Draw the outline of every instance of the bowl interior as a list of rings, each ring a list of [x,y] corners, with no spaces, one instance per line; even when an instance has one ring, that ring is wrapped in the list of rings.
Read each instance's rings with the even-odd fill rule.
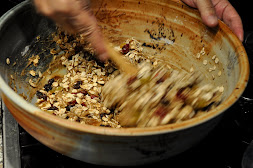
[[[153,0],[137,1],[126,0],[122,1],[96,0],[98,1],[92,1],[91,6],[95,15],[97,18],[102,31],[107,38],[116,45],[119,45],[129,38],[134,38],[143,43],[144,53],[151,54],[155,56],[158,60],[166,63],[173,68],[182,70],[187,72],[194,71],[200,71],[205,77],[205,82],[224,87],[224,101],[226,104],[220,112],[233,104],[243,91],[247,81],[248,69],[247,56],[241,43],[231,31],[221,22],[217,28],[207,28],[201,21],[198,11],[187,6],[176,0],[168,1],[163,0],[157,1]],[[34,92],[28,81],[31,77],[29,73],[30,69],[38,68],[41,72],[45,72],[51,59],[50,50],[54,45],[49,37],[51,33],[55,31],[55,26],[53,22],[42,16],[37,14],[30,3],[26,2],[16,7],[13,13],[9,12],[1,19],[0,40],[0,48],[1,52],[0,63],[0,73],[5,82],[12,86],[16,90],[18,94],[22,94],[33,104],[35,100]],[[29,57],[30,58],[37,54],[41,57],[38,66],[31,66]],[[235,98],[231,100],[227,100],[232,94]],[[8,57],[10,60],[10,64],[5,63]],[[238,90],[235,94],[234,90]]]

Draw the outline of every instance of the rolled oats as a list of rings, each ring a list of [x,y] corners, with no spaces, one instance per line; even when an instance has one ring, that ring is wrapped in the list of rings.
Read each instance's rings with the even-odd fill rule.
[[[34,70],[30,70],[29,72],[31,76],[36,76],[36,72]]]
[[[114,119],[113,115],[109,109],[104,106],[100,98],[101,89],[104,84],[113,77],[112,72],[116,71],[111,63],[106,63],[102,66],[98,65],[93,56],[92,51],[88,49],[83,51],[74,52],[71,54],[67,54],[60,57],[58,61],[61,61],[61,64],[66,67],[67,73],[61,77],[57,77],[52,80],[54,82],[48,82],[46,87],[39,89],[40,95],[45,94],[44,98],[38,98],[37,105],[43,110],[65,119],[86,124],[99,126],[120,127],[119,123]],[[57,42],[61,45],[64,44],[61,42],[67,40],[65,37],[61,40],[56,38]],[[69,52],[65,45],[60,47],[67,53]],[[51,50],[51,54],[57,54],[55,50]],[[72,48],[76,47],[78,43],[72,44]],[[34,56],[33,61],[37,58],[38,61],[38,57]],[[31,81],[28,82],[32,85],[35,86]]]
[[[198,52],[196,58],[199,59],[200,59],[201,54],[199,53]]]
[[[220,70],[218,73],[219,78],[221,76],[222,72]]]
[[[32,79],[29,79],[29,83],[32,87],[36,88],[37,86],[33,81]]]
[[[192,66],[190,69],[190,73],[194,72],[194,68]]]
[[[215,59],[215,63],[218,64],[219,62],[219,58],[216,57]]]
[[[6,58],[6,64],[9,65],[10,63],[10,59],[8,58]]]
[[[106,62],[102,65],[98,64],[94,59],[94,52],[85,41],[83,36],[76,36],[73,41],[71,37],[60,32],[55,35],[54,40],[59,46],[64,53],[58,60],[66,69],[67,73],[62,77],[50,79],[46,85],[37,91],[37,106],[47,112],[68,120],[85,124],[117,128],[122,127],[117,118],[129,107],[128,102],[132,103],[133,107],[137,109],[143,108],[144,113],[139,116],[138,126],[154,126],[161,123],[165,124],[173,122],[179,122],[194,117],[197,112],[196,108],[204,105],[197,103],[205,100],[212,101],[217,90],[211,90],[207,87],[198,92],[198,96],[191,97],[192,104],[184,104],[176,101],[172,104],[174,109],[170,115],[166,115],[163,119],[159,119],[159,115],[166,114],[161,110],[161,106],[169,103],[165,99],[159,102],[173,82],[165,74],[159,67],[161,63],[155,57],[142,54],[142,44],[132,38],[128,40],[116,49],[134,64],[148,62],[153,67],[142,66],[138,77],[142,80],[137,80],[134,78],[124,77],[116,70],[111,62]],[[167,68],[171,73],[171,77],[183,80],[178,83],[177,88],[185,88],[198,80],[194,77],[175,71],[167,64]],[[168,99],[174,101],[173,97],[178,97],[179,91],[172,88],[167,95]],[[138,94],[133,94],[124,87],[126,83],[130,86],[130,91],[140,87]],[[152,78],[159,79],[147,87],[141,87],[141,86]],[[155,76],[150,77],[150,73],[154,67],[158,68],[159,73]],[[40,57],[37,55],[30,60],[34,65],[38,64]],[[203,47],[200,53],[197,54],[197,58],[205,54],[205,48]],[[51,54],[56,55],[59,50],[51,49]],[[30,86],[37,87],[32,80],[29,80]],[[151,111],[158,102],[158,110]],[[151,117],[150,114],[157,114],[158,117]],[[190,90],[184,89],[181,94]],[[179,114],[177,109],[183,109]],[[223,91],[222,88],[218,88],[219,92]],[[42,76],[41,72],[38,72],[39,76]],[[84,47],[84,51],[79,49]],[[194,71],[193,66],[190,71]],[[108,96],[109,93],[114,96]],[[144,106],[148,104],[153,106]],[[149,94],[154,92],[157,94]],[[147,114],[147,117],[142,117]],[[220,94],[216,94],[218,97]]]
[[[200,52],[201,55],[205,55],[205,49],[204,46]]]

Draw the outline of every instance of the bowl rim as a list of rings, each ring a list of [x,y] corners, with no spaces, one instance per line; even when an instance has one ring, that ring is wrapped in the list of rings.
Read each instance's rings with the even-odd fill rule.
[[[250,70],[249,65],[247,54],[241,42],[223,22],[219,20],[219,26],[221,31],[228,32],[226,35],[229,41],[233,41],[233,45],[235,46],[239,56],[240,76],[235,88],[228,98],[217,107],[206,114],[184,121],[185,122],[163,125],[154,127],[136,128],[111,128],[94,126],[90,125],[82,124],[64,119],[58,117],[44,112],[34,105],[26,101],[13,90],[11,88],[3,79],[0,75],[0,88],[2,96],[2,99],[5,103],[7,98],[11,103],[15,104],[25,111],[31,115],[40,119],[69,130],[76,131],[80,133],[84,133],[104,135],[117,136],[143,136],[161,134],[174,132],[186,129],[191,128],[206,122],[220,115],[234,104],[242,94],[247,85],[249,77]],[[15,13],[12,11],[18,11],[22,10],[25,6],[31,3],[29,0],[27,0],[17,5],[5,13],[0,19],[0,31],[4,23]],[[15,111],[11,111],[11,113],[15,113]],[[180,2],[176,0],[171,0],[173,1]]]

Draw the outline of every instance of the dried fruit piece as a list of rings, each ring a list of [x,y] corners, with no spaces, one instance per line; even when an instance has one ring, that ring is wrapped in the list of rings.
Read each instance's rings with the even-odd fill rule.
[[[8,58],[6,58],[6,64],[9,65],[10,63],[10,59]]]
[[[74,89],[80,89],[80,85],[82,85],[82,81],[77,81],[73,86]]]
[[[38,99],[42,99],[46,100],[47,99],[47,95],[39,91],[38,92],[37,90],[36,95]]]
[[[50,79],[49,79],[47,84],[44,85],[45,92],[46,90],[47,92],[51,90],[52,90],[52,85],[55,80],[54,78]]]
[[[127,54],[128,53],[130,49],[129,44],[125,44],[122,48],[122,52],[123,54]]]
[[[58,110],[58,108],[54,106],[52,106],[47,109],[48,110]]]

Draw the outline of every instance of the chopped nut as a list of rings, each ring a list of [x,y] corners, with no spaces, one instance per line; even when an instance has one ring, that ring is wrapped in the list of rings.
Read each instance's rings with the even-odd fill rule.
[[[98,81],[96,82],[102,85],[106,83],[103,81]]]
[[[213,67],[209,68],[209,72],[215,71],[216,70],[216,66],[214,65]]]
[[[190,69],[191,74],[194,70],[194,68],[192,66]]]
[[[59,85],[58,82],[53,82],[52,85],[53,87],[57,87]]]
[[[217,58],[215,58],[215,63],[218,64],[219,63],[219,59]]]
[[[102,120],[105,121],[109,121],[108,118],[104,117],[102,117]]]
[[[82,100],[80,98],[76,98],[76,102],[79,104],[82,104]]]
[[[10,63],[10,59],[8,58],[6,58],[6,64],[9,65]]]
[[[196,58],[199,59],[201,55],[199,54],[201,53],[197,53],[197,54]]]
[[[215,77],[212,73],[212,79],[215,80]]]
[[[50,54],[55,55],[53,54],[57,54],[56,50],[55,49],[51,49],[50,52]]]
[[[205,55],[205,49],[204,46],[200,52],[201,55]]]
[[[224,92],[224,86],[220,86],[219,88],[218,86],[219,92]]]
[[[203,65],[207,65],[208,61],[207,63],[207,60],[203,60]]]
[[[31,76],[36,76],[36,72],[34,70],[30,70],[29,72]]]
[[[32,87],[36,88],[38,86],[31,80],[33,79],[29,79],[29,83]]]
[[[77,93],[78,92],[77,89],[72,89],[72,93]]]
[[[39,55],[35,55],[37,56],[34,56],[28,59],[31,61],[33,61],[31,62],[35,65],[33,66],[37,66],[40,58]]]
[[[38,72],[40,79],[42,76],[42,75],[41,71]]]
[[[222,72],[220,70],[218,73],[219,78],[221,76]]]

